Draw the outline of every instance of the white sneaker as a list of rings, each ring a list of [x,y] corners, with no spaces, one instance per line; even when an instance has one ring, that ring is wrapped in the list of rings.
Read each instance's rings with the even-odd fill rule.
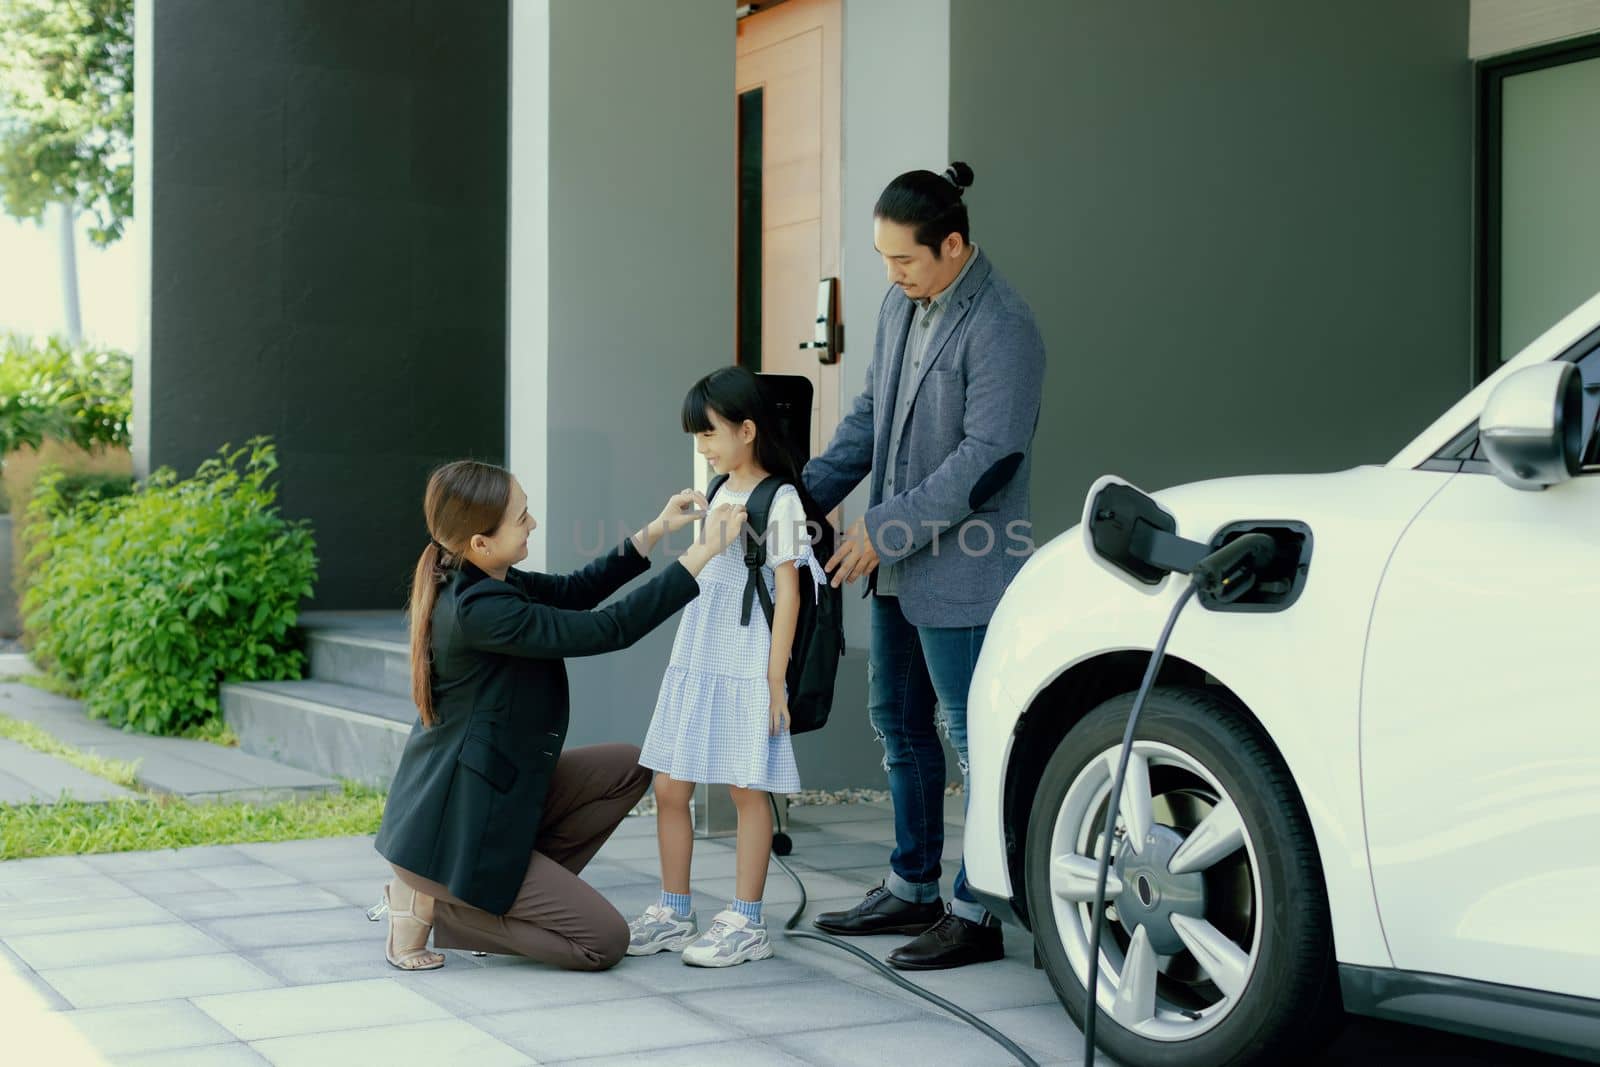
[[[724,910],[716,915],[706,934],[682,951],[684,964],[705,967],[727,967],[750,961],[770,958],[775,954],[765,924],[753,922],[743,915],[732,910]]]
[[[648,907],[643,915],[629,923],[630,939],[626,954],[630,956],[643,956],[665,951],[682,951],[697,939],[698,933],[696,918],[693,912],[685,917],[658,903]]]

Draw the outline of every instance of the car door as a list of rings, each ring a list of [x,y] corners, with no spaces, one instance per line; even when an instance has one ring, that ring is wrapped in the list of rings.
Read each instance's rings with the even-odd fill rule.
[[[1600,999],[1600,713],[1600,446],[1593,429],[1600,400],[1600,330],[1573,351],[1585,380],[1586,468],[1582,475],[1541,492],[1521,492],[1500,482],[1468,444],[1462,468],[1423,509],[1397,546],[1375,600],[1363,673],[1361,716],[1363,793],[1371,867],[1383,928],[1396,967]]]

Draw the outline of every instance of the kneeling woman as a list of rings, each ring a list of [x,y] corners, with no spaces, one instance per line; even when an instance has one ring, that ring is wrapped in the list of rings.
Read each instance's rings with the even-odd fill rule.
[[[415,970],[441,967],[445,957],[426,949],[430,926],[436,947],[521,955],[569,969],[600,970],[618,963],[628,944],[628,925],[615,908],[578,876],[650,784],[635,745],[600,745],[562,752],[570,715],[564,657],[593,655],[629,647],[696,597],[698,572],[739,534],[744,512],[723,506],[709,516],[703,537],[661,574],[615,604],[595,610],[612,593],[649,568],[648,556],[660,537],[692,522],[705,499],[688,490],[673,497],[657,519],[587,567],[567,577],[516,571],[534,526],[522,488],[506,470],[465,460],[437,469],[426,488],[425,513],[431,539],[417,566],[410,603],[413,692],[419,711],[391,788],[375,846],[396,871],[384,894],[391,908],[386,957],[397,968]]]

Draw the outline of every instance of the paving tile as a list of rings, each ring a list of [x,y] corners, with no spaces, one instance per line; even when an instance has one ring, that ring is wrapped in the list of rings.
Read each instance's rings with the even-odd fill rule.
[[[715,878],[733,878],[736,872],[736,855],[729,850],[698,847],[698,842],[691,861],[692,879]],[[626,869],[634,879],[660,880],[660,865],[658,856],[653,853],[646,857],[606,859],[620,869]]]
[[[222,887],[202,877],[198,870],[175,868],[120,873],[114,876],[122,885],[142,895],[153,897],[162,894],[199,893],[215,891]]]
[[[471,1024],[460,1020],[439,1020],[374,1028],[269,1039],[250,1045],[275,1067],[348,1067],[353,1064],[413,1063],[432,1064],[470,1064],[474,1067],[515,1067],[533,1062],[529,1057]]]
[[[10,948],[35,970],[42,971],[64,968],[222,954],[228,950],[225,946],[191,926],[171,923],[117,928],[106,928],[17,936],[6,939]]]
[[[978,1011],[979,1017],[1021,1045],[1038,1059],[1081,1061],[1083,1041],[1082,1033],[1059,1002],[1049,1004],[992,1011]],[[1096,1055],[1096,1063],[1103,1062],[1103,1057]]]
[[[679,995],[676,999],[704,1016],[720,1021],[724,1026],[759,1035],[791,1033],[815,1029],[818,1025],[849,1026],[928,1016],[930,1011],[856,986],[825,980],[795,984],[729,989]]]
[[[64,797],[92,803],[134,798],[137,794],[55,756],[45,754],[11,740],[0,738],[0,800],[9,804],[34,803],[52,804]]]
[[[701,1018],[669,998],[659,997],[644,999],[487,1015],[474,1019],[475,1024],[541,1061],[645,1052],[656,1049],[716,1043],[728,1037],[726,1029]]]
[[[944,1018],[923,1018],[918,1020],[821,1030],[770,1038],[768,1042],[819,1067],[880,1067],[884,1064],[936,1064],[940,1067],[1014,1067],[1016,1061],[1004,1048],[970,1027]]]
[[[274,868],[261,863],[240,863],[242,864],[199,868],[194,873],[200,878],[218,888],[232,890],[269,887],[296,883],[297,879]]]
[[[581,873],[582,879],[596,889],[604,890],[614,887],[634,885],[652,885],[659,887],[660,880],[659,867],[651,862],[638,861],[638,867],[631,862],[591,862]]]
[[[85,857],[84,862],[100,872],[116,876],[122,874],[135,874],[167,870],[234,865],[246,862],[246,857],[233,846],[198,846],[189,848],[113,853],[109,853]]]
[[[802,877],[808,897],[828,898],[855,895],[859,898],[863,890],[859,881],[839,877],[831,872],[817,872]],[[800,899],[800,891],[789,878],[779,870],[768,876],[764,897],[766,905],[777,913],[786,915]],[[697,895],[702,893],[724,900],[732,900],[736,890],[736,881],[733,877],[704,879],[692,876],[691,886]]]
[[[342,941],[241,951],[242,957],[288,985],[311,985],[325,983],[400,976],[407,981],[424,981],[444,971],[422,972],[403,975],[387,964],[383,954],[383,937],[381,933],[374,938],[360,941]],[[384,929],[384,923],[372,924],[378,930]],[[445,970],[455,965],[453,961],[447,963]]]
[[[974,1013],[996,1010],[1044,1005],[1060,1011],[1060,1004],[1045,973],[1031,966],[1031,947],[1024,956],[947,971],[912,972],[903,976],[917,985]],[[916,1002],[915,995],[884,981],[883,986],[888,995]]]
[[[111,1067],[267,1067],[269,1062],[244,1043],[228,1044],[176,1051],[167,1051],[127,1057],[116,1057]]]
[[[815,870],[835,870],[876,866],[886,872],[892,847],[874,842],[852,842],[847,844],[834,844],[826,847],[803,850],[798,849],[786,859],[793,864]]]
[[[448,1011],[389,978],[255,991],[195,998],[192,1004],[235,1036],[247,1042],[338,1030],[363,1029],[452,1017]]]
[[[664,952],[652,956],[627,958],[612,972],[634,989],[633,994],[669,994],[809,982],[827,978],[828,974],[808,962],[789,958],[784,952],[784,946],[780,944],[776,947],[779,955],[769,960],[728,968],[704,968],[684,965],[680,954]]]
[[[367,854],[332,855],[324,857],[270,857],[259,861],[266,866],[292,878],[307,883],[365,880],[370,882],[376,892],[394,876],[392,867],[384,860],[369,850]]]
[[[623,838],[614,837],[597,853],[597,858],[609,862],[622,859],[657,858],[659,854],[656,838],[652,835],[648,837],[642,836]]]
[[[278,887],[233,891],[210,888],[204,892],[151,893],[149,898],[175,915],[186,920],[197,920],[246,916],[279,916],[294,913],[350,908],[350,904],[326,891],[303,885],[288,885]]]
[[[654,840],[656,832],[656,819],[652,816],[629,816],[624,819],[612,833],[611,841],[633,837],[647,837]]]
[[[106,901],[136,896],[134,890],[104,875],[95,874],[86,876],[17,880],[8,885],[0,885],[0,914],[14,905],[42,902],[58,903],[85,900]]]
[[[72,1005],[6,946],[0,942],[0,1001],[5,1003],[9,1012],[49,1013],[71,1009]]]
[[[168,960],[40,971],[41,976],[77,1007],[84,1008],[269,988],[279,984],[275,979],[236,956],[218,955]]]
[[[314,888],[332,895],[349,905],[367,909],[380,902],[382,898],[383,882],[375,882],[369,877],[350,880],[334,881],[320,881],[310,884],[310,888]]]
[[[374,856],[381,860],[373,848],[374,836],[359,835],[343,837],[311,839],[281,842],[250,843],[234,846],[238,852],[255,861],[272,865],[275,860],[292,861]]]
[[[870,843],[881,843],[886,847],[892,849],[895,839],[894,822],[887,820],[879,820],[835,823],[828,825],[827,829],[835,835],[852,840]]]
[[[234,1041],[234,1036],[187,1000],[176,999],[136,1005],[73,1011],[64,1016],[66,1023],[95,1049],[106,1056],[127,1055],[230,1043]]]
[[[178,917],[151,901],[133,895],[109,899],[81,899],[15,904],[0,903],[0,938],[65,931],[77,931],[116,927],[179,922]]]
[[[588,1004],[639,998],[642,988],[626,980],[632,963],[643,961],[625,960],[615,969],[604,972],[570,972],[512,957],[492,957],[497,963],[477,967],[452,952],[441,970],[399,977],[410,989],[464,1017],[573,1004]]]
[[[387,922],[369,922],[359,907],[345,907],[301,912],[280,920],[264,921],[256,916],[195,920],[195,926],[235,949],[260,949],[282,946],[322,944],[334,942],[365,941],[380,945],[386,935]]]
[[[45,879],[54,879],[97,876],[99,872],[82,858],[71,856],[59,856],[34,859],[19,859],[0,861],[0,888]]]
[[[672,1049],[652,1050],[645,1061],[649,1067],[808,1067],[810,1061],[795,1056],[767,1043],[748,1040],[727,1041],[712,1045],[696,1045]],[[562,1061],[553,1067],[636,1067],[642,1060],[637,1053]]]
[[[892,807],[888,801],[857,804],[827,805],[791,805],[788,811],[790,821],[795,824],[821,825],[842,822],[892,818]]]

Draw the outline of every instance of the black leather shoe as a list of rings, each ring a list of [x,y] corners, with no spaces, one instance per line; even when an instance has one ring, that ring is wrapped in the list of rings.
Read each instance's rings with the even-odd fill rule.
[[[868,892],[861,903],[846,911],[822,913],[815,918],[813,925],[824,932],[847,936],[891,933],[920,934],[939,920],[944,911],[942,902],[912,903],[901,900],[881,884]]]
[[[1004,956],[1003,935],[999,926],[976,923],[947,912],[938,922],[912,941],[889,954],[886,961],[900,970],[929,970],[954,968],[971,964],[1001,960]]]

